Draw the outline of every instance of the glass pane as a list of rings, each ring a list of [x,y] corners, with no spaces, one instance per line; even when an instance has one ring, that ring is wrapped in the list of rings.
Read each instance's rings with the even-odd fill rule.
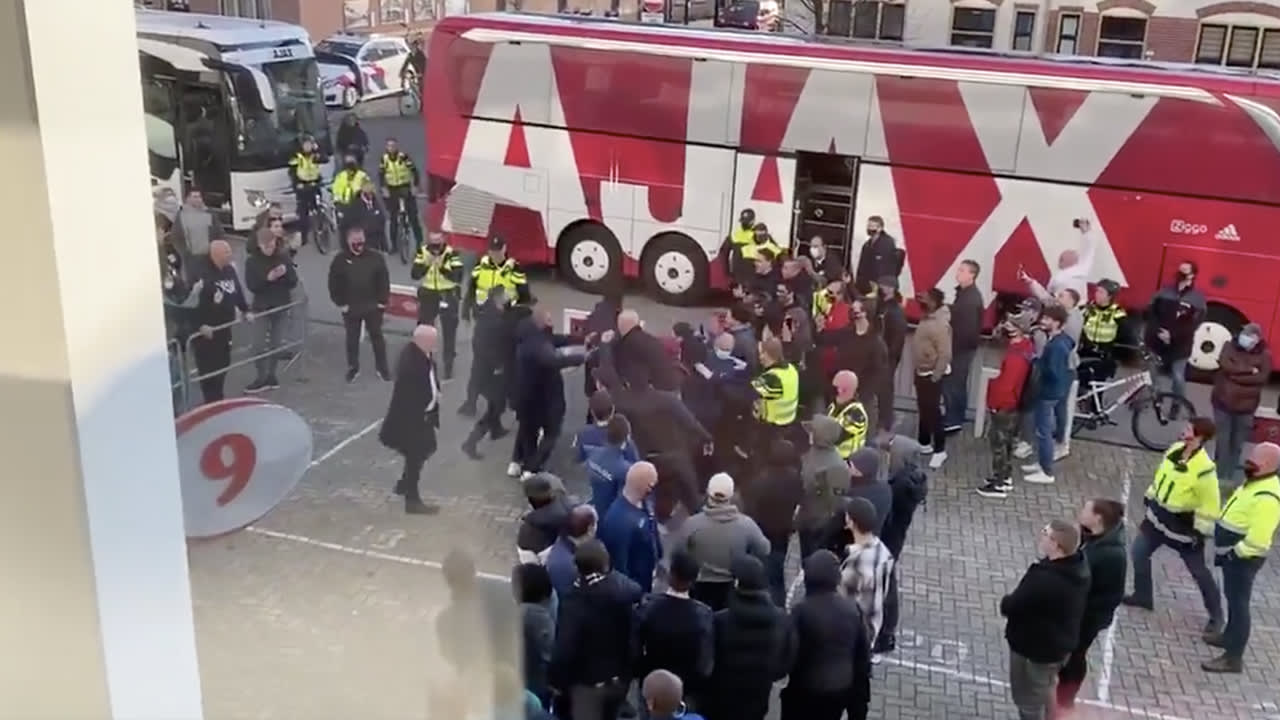
[[[1259,31],[1254,28],[1235,27],[1232,30],[1227,51],[1226,64],[1233,67],[1252,67]]]
[[[1201,28],[1198,48],[1195,63],[1221,64],[1225,48],[1228,30],[1226,26],[1206,25]]]
[[[891,5],[887,4],[882,6],[881,15],[880,38],[886,40],[903,40],[905,5]]]
[[[1259,56],[1258,67],[1266,69],[1280,69],[1280,31],[1274,30],[1266,30],[1263,34]]]
[[[1077,43],[1075,37],[1061,37],[1058,42],[1057,53],[1061,54],[1074,55],[1077,51]]]
[[[866,38],[873,39],[877,37],[877,30],[879,3],[873,2],[859,2],[854,5],[852,36],[858,38]]]
[[[1143,45],[1134,43],[1126,43],[1110,42],[1103,40],[1098,44],[1098,56],[1111,58],[1140,59],[1143,57]]]
[[[1074,40],[1078,34],[1080,17],[1077,15],[1063,15],[1060,19],[1060,37],[1069,37]]]
[[[993,48],[993,36],[974,33],[953,33],[951,36],[951,45],[960,47],[983,48]]]
[[[1146,20],[1138,18],[1102,17],[1100,29],[1100,40],[1109,40],[1141,43],[1145,41]]]
[[[1030,35],[1015,35],[1012,44],[1012,49],[1016,51],[1030,51],[1032,48],[1032,39]]]
[[[952,31],[970,31],[990,33],[994,31],[995,9],[979,9],[957,8],[954,10]]]
[[[853,6],[850,2],[838,0],[830,4],[828,22],[826,28],[826,33],[833,36],[848,37],[851,32]]]
[[[1017,12],[1015,19],[1015,26],[1014,31],[1015,35],[1025,35],[1029,36],[1033,34],[1035,22],[1035,13],[1031,12]]]

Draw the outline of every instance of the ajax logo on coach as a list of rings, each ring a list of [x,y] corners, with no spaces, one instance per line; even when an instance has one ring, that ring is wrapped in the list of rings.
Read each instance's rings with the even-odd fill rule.
[[[1170,224],[1170,233],[1192,236],[1197,236],[1206,234],[1209,229],[1207,225],[1189,222],[1181,219],[1173,219]]]

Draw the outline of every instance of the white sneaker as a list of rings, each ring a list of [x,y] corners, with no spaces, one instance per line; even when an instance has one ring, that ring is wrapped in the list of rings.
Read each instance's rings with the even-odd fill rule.
[[[1052,484],[1056,481],[1054,477],[1045,473],[1041,469],[1037,468],[1035,472],[1030,473],[1024,476],[1023,480],[1028,483],[1035,484],[1040,484],[1045,485]]]
[[[1064,459],[1069,455],[1069,449],[1063,444],[1055,444],[1053,456],[1054,460],[1057,461]]]
[[[871,660],[872,665],[880,665],[883,661],[883,653],[873,653]]]
[[[1042,469],[1038,462],[1033,462],[1021,466],[1021,470],[1024,474],[1028,474],[1038,472]]]
[[[515,478],[520,477],[522,469],[520,463],[512,462],[507,466],[506,475],[511,478]]]
[[[930,460],[930,468],[935,470],[941,468],[947,458],[947,453],[944,451],[933,453]]]
[[[521,473],[520,477],[522,481],[527,480],[533,477],[534,473],[529,471],[525,471]]]
[[[919,451],[921,455],[925,455],[925,456],[933,454],[934,451],[931,444],[924,444]]]
[[[1031,456],[1033,452],[1032,446],[1027,441],[1019,441],[1016,446],[1013,452],[1014,457],[1018,459],[1025,459]]]

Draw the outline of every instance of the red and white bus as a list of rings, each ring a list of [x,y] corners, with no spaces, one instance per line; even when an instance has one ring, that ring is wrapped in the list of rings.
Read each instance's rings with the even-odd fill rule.
[[[797,245],[817,233],[855,257],[868,216],[879,215],[907,253],[901,284],[905,296],[932,285],[950,290],[956,265],[967,257],[980,262],[983,292],[1023,292],[1018,266],[1043,279],[1062,251],[1078,244],[1073,218],[1089,218],[1100,239],[1092,279],[1111,278],[1126,287],[1126,301],[1140,306],[1186,259],[1200,265],[1199,285],[1212,303],[1194,364],[1214,368],[1219,344],[1247,319],[1280,337],[1280,244],[1273,235],[1280,218],[1280,81],[1213,68],[1061,57],[1043,58],[825,45],[786,36],[549,17],[474,15],[446,18],[432,32],[426,98],[430,225],[461,247],[480,250],[489,236],[501,236],[522,263],[552,264],[582,289],[598,289],[621,276],[639,276],[658,297],[670,303],[692,302],[725,280],[718,254],[741,209],[751,208],[780,242]]]

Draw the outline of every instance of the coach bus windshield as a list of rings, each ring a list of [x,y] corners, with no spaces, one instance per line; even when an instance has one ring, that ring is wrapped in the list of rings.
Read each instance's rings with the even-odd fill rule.
[[[227,73],[234,93],[237,130],[237,168],[244,170],[266,169],[283,166],[298,146],[302,135],[314,135],[320,143],[322,152],[328,155],[328,130],[325,107],[320,89],[318,67],[313,57],[266,63],[249,67],[239,66]]]

